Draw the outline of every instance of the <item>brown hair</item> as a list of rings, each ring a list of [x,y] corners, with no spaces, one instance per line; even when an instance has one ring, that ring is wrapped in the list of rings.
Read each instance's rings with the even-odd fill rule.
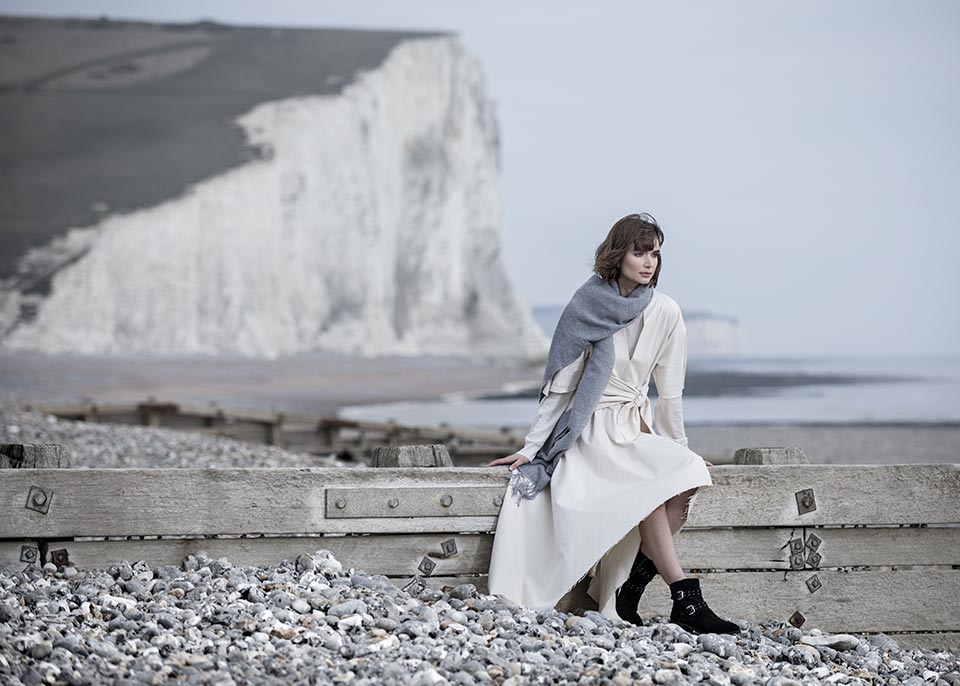
[[[630,250],[653,250],[655,238],[662,246],[664,242],[664,234],[654,217],[647,213],[627,215],[616,222],[610,230],[607,236],[597,249],[593,271],[602,279],[609,280],[618,278],[620,274],[620,265],[625,254]],[[662,265],[662,256],[648,286],[656,287]]]

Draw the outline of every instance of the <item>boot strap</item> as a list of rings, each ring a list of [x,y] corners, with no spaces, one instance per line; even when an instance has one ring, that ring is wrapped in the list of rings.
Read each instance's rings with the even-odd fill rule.
[[[707,608],[707,604],[701,600],[699,601],[695,601],[687,605],[684,610],[684,613],[688,615],[692,615],[701,609]]]
[[[673,600],[681,600],[688,596],[702,599],[702,594],[701,589],[694,589],[686,590],[681,589],[674,591]]]

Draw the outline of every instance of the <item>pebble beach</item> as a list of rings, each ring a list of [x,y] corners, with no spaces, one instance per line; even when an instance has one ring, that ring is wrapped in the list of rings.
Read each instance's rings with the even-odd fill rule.
[[[690,634],[659,616],[642,627],[587,611],[582,617],[551,610],[534,611],[496,596],[480,594],[472,584],[407,592],[383,577],[347,567],[323,549],[271,567],[234,567],[226,558],[210,559],[201,552],[186,557],[181,565],[150,568],[142,562],[123,561],[107,570],[59,569],[53,564],[0,578],[0,681],[11,686],[125,684],[352,684],[357,685],[518,684],[682,684],[796,686],[803,684],[889,684],[954,686],[960,682],[960,659],[948,651],[904,650],[889,636],[828,635],[773,622],[742,626],[740,635]]]
[[[179,565],[151,567],[141,560],[124,560],[106,569],[79,569],[53,565],[0,572],[0,683],[16,686],[120,684],[208,684],[220,686],[255,684],[616,684],[683,684],[791,686],[800,684],[907,685],[960,685],[960,658],[953,652],[902,648],[887,635],[828,635],[814,628],[802,631],[782,622],[742,623],[739,636],[692,635],[661,616],[645,617],[645,627],[605,618],[590,610],[581,615],[522,607],[498,596],[482,594],[470,583],[440,590],[405,584],[360,570],[322,550],[257,568],[234,566],[227,558],[211,559],[202,551],[186,556]],[[0,443],[62,443],[68,447],[72,467],[359,467],[330,457],[292,453],[273,447],[162,428],[74,422],[39,413],[18,411],[10,402],[0,404]]]

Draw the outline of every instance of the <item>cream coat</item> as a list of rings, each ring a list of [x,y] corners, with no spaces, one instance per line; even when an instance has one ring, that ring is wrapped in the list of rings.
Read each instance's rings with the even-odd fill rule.
[[[609,382],[582,434],[561,458],[548,486],[532,500],[522,499],[518,505],[505,493],[498,520],[489,573],[489,591],[534,609],[551,608],[586,575],[592,576],[588,590],[604,616],[616,618],[614,590],[625,581],[641,541],[637,524],[662,502],[689,489],[713,484],[703,459],[688,448],[683,426],[682,397],[686,367],[686,329],[678,303],[658,290],[639,318],[614,334],[616,358]],[[571,401],[586,360],[586,353],[553,376],[521,452],[531,460]],[[652,377],[660,395],[653,408],[646,393]]]

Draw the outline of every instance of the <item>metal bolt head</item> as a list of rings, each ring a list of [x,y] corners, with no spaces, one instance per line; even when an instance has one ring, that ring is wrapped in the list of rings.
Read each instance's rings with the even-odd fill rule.
[[[48,491],[38,486],[31,486],[28,493],[25,508],[30,509],[45,514],[48,512],[54,491]]]
[[[822,583],[816,574],[806,580],[806,584],[810,593],[814,593],[822,587]]]
[[[37,547],[26,545],[21,546],[20,561],[31,563],[36,563],[40,555]]]
[[[441,497],[440,502],[443,507],[451,507],[453,500],[452,495],[446,494]]]
[[[790,553],[792,555],[799,554],[803,552],[803,541],[798,538],[794,538],[789,541]]]
[[[806,546],[813,551],[817,550],[822,542],[821,538],[815,534],[812,533],[807,536],[806,542]]]
[[[343,498],[339,498],[335,501],[335,505],[337,509],[343,509],[346,507],[346,503],[344,499]]]
[[[803,569],[804,565],[804,561],[802,553],[798,553],[790,556],[790,565],[791,569],[796,570]]]
[[[790,624],[797,628],[801,627],[805,621],[805,617],[799,611],[795,611],[789,618],[788,621]]]
[[[50,561],[59,566],[69,566],[70,564],[67,548],[50,551]]]
[[[399,499],[395,497],[390,499],[389,498],[388,505],[389,507],[394,509],[398,507],[400,503]]]
[[[495,505],[495,506],[499,507],[502,505],[503,501],[503,497],[498,495],[494,497],[493,501]]]
[[[807,558],[807,564],[814,568],[818,568],[823,557],[817,552],[811,551]]]

